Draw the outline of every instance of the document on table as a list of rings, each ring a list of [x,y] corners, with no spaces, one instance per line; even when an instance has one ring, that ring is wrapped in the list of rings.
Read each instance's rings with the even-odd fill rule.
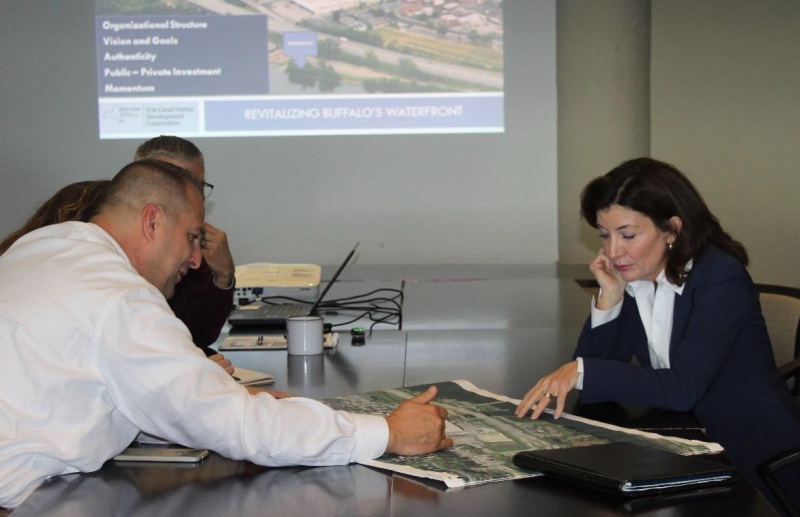
[[[234,335],[226,337],[223,342],[219,347],[220,351],[245,350],[285,350],[287,347],[287,340],[285,335],[281,334],[266,334],[262,335]],[[323,334],[323,347],[326,349],[334,348],[338,343],[339,334],[335,332]]]
[[[454,441],[454,446],[445,450],[421,456],[405,457],[386,454],[376,459],[360,462],[365,465],[444,482],[448,488],[472,486],[492,482],[538,476],[542,474],[515,466],[511,460],[515,453],[528,450],[560,448],[616,442],[630,442],[656,447],[686,455],[722,452],[722,447],[716,443],[670,437],[611,425],[567,414],[556,420],[552,418],[552,411],[548,410],[537,420],[515,417],[514,410],[519,401],[483,390],[464,380],[436,383],[439,392],[433,404],[446,408],[449,414],[446,432]],[[397,404],[425,390],[430,384],[420,386],[383,390],[333,398],[324,401],[332,407],[356,413],[389,414]]]
[[[256,386],[273,384],[276,380],[270,374],[238,367],[234,367],[233,378],[242,385],[249,386]]]

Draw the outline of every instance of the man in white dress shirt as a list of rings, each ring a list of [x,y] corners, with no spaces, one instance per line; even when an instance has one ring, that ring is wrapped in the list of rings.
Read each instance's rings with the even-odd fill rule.
[[[262,465],[318,465],[341,464],[376,457],[386,452],[408,455],[435,451],[453,444],[444,434],[446,410],[429,404],[435,395],[435,387],[398,407],[389,417],[352,414],[333,410],[319,402],[299,397],[277,399],[264,392],[253,396],[193,345],[189,331],[172,313],[166,301],[187,271],[200,265],[204,214],[202,188],[186,171],[157,160],[141,160],[125,166],[114,179],[105,202],[90,223],[70,222],[44,227],[21,238],[0,259],[0,344],[5,359],[0,363],[0,507],[15,508],[44,480],[54,475],[93,471],[128,445],[140,430],[187,446],[210,449],[233,459],[246,459]]]

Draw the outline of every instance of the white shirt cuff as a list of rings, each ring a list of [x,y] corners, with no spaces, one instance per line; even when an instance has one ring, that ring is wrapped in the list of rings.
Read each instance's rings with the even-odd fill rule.
[[[616,319],[620,314],[622,305],[622,301],[608,309],[596,309],[596,300],[593,295],[591,303],[591,328],[593,329],[601,325]]]
[[[582,357],[576,358],[577,363],[578,379],[576,385],[576,390],[582,390],[583,386],[584,372],[584,365]]]
[[[352,458],[355,462],[374,459],[384,454],[388,445],[389,435],[389,427],[385,417],[376,415],[350,413],[357,430],[356,448],[353,452]]]

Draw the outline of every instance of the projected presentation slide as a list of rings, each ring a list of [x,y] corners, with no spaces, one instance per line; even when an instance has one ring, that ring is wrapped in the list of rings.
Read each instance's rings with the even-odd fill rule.
[[[99,134],[101,138],[140,138],[163,134],[200,137],[357,134],[494,133],[504,132],[503,21],[501,0],[95,0]]]

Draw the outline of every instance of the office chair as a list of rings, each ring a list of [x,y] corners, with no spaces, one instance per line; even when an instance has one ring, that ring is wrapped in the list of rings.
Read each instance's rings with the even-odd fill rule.
[[[763,284],[756,284],[760,294],[760,300],[761,306],[777,363],[783,377],[788,383],[793,395],[797,396],[800,389],[800,348],[800,288]]]
[[[776,474],[785,468],[797,464],[800,460],[800,446],[789,450],[760,464],[757,469],[759,474],[780,505],[783,514],[792,517],[800,517],[800,509],[789,499],[789,493],[776,478]]]
[[[793,393],[797,398],[797,393],[798,389],[797,380],[800,375],[800,356],[791,361],[782,365],[780,365],[779,370],[783,378],[788,380],[792,379],[795,381],[795,385],[793,389]]]
[[[793,395],[797,397],[800,386],[800,289],[766,284],[756,284],[760,294],[760,303],[781,376],[788,381]],[[793,517],[800,517],[800,509],[793,504],[785,487],[780,484],[776,475],[785,468],[800,464],[800,447],[783,452],[758,466],[759,474],[780,505],[783,513]]]

